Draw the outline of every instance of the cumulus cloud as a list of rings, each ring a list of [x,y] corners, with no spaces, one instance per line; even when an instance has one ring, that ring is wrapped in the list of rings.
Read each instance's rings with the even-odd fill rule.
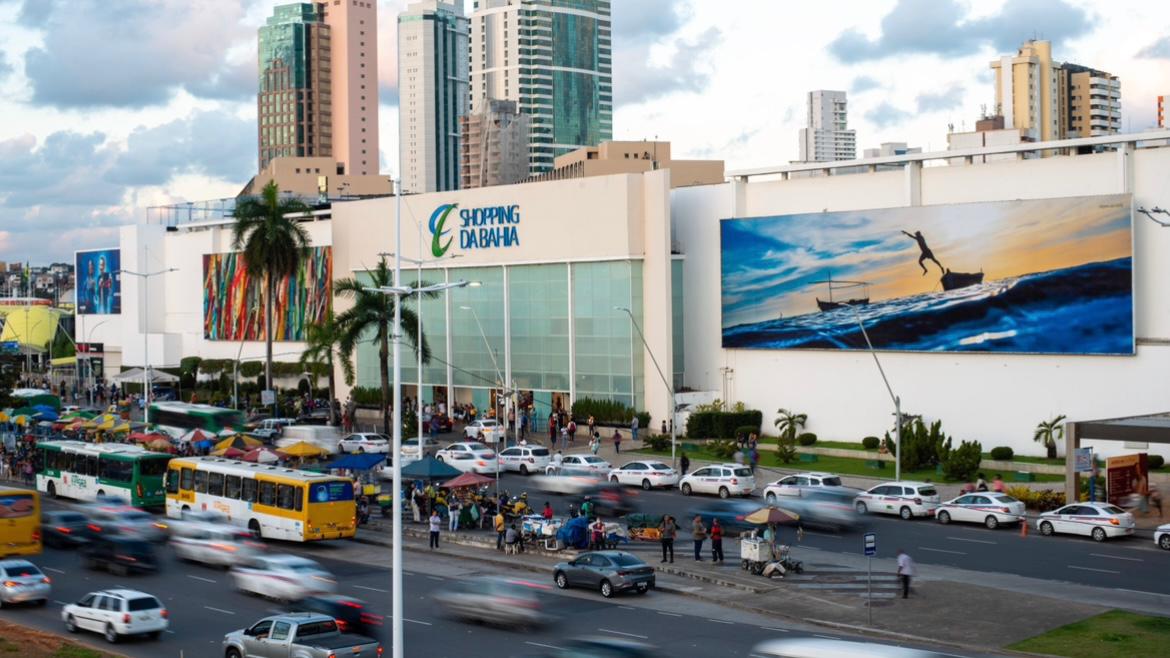
[[[889,102],[884,101],[864,114],[865,118],[879,128],[885,128],[905,121],[909,119],[913,116],[911,112],[903,110],[890,104]]]
[[[689,4],[675,0],[667,2],[617,2],[612,5],[612,21],[615,38],[624,40],[647,39],[656,39],[671,35],[680,29],[692,15],[692,9]]]
[[[894,9],[881,20],[881,35],[871,39],[855,28],[848,29],[829,44],[829,51],[842,62],[853,63],[909,54],[933,54],[945,56],[969,55],[988,45],[1000,51],[1011,51],[1031,35],[1037,26],[1043,26],[1043,38],[1059,43],[1091,31],[1092,21],[1086,11],[1063,0],[1008,0],[996,14],[968,20],[966,8],[956,0],[899,0]]]
[[[714,26],[693,38],[677,38],[671,43],[672,53],[666,63],[654,65],[650,63],[650,43],[628,43],[623,46],[615,44],[615,57],[618,61],[614,68],[615,105],[636,104],[678,92],[701,92],[710,80],[711,71],[706,64],[710,59],[709,54],[721,41],[721,32]]]
[[[855,94],[864,92],[870,90],[880,88],[881,84],[878,80],[870,76],[860,75],[854,79],[849,89]]]
[[[241,182],[247,179],[256,167],[256,122],[251,119],[243,119],[221,112],[199,112],[188,117],[150,128],[138,128],[127,139],[126,149],[113,162],[106,177],[110,181],[126,185],[162,185],[177,175],[190,174],[201,174],[209,177]]]
[[[1140,58],[1161,59],[1170,59],[1170,36],[1166,36],[1158,39],[1140,50],[1136,56]]]
[[[949,88],[937,93],[924,93],[917,96],[917,109],[919,113],[953,109],[961,106],[966,90],[962,85],[954,85]]]

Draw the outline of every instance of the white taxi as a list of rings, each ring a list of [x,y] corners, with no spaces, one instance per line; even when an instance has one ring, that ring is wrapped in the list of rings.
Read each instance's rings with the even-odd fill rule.
[[[551,462],[551,454],[548,448],[540,446],[512,446],[499,451],[499,462],[504,471],[515,471],[525,475],[544,472]]]
[[[264,545],[255,541],[251,533],[234,525],[215,523],[187,523],[172,528],[170,543],[179,559],[192,562],[226,568],[248,559],[264,550]]]
[[[670,488],[678,484],[680,476],[674,469],[664,463],[657,461],[632,461],[610,471],[609,480],[614,483],[632,486],[639,486],[645,490],[660,487]]]
[[[390,453],[390,439],[385,435],[373,433],[352,433],[339,441],[339,450],[343,453]]]
[[[168,626],[169,613],[157,598],[147,593],[126,589],[111,589],[89,593],[74,603],[66,604],[62,610],[61,617],[69,633],[85,630],[102,633],[108,642],[115,643],[123,636],[144,635],[156,640]]]
[[[950,501],[941,504],[935,511],[935,516],[938,522],[945,525],[952,521],[982,523],[989,529],[997,529],[1000,525],[1025,522],[1025,503],[1003,493],[991,492],[979,492],[962,495]]]
[[[1154,541],[1156,545],[1165,550],[1170,550],[1170,524],[1164,524],[1156,528],[1154,535]]]
[[[482,443],[474,442],[463,442],[452,444],[436,452],[435,456],[438,461],[444,462],[463,472],[473,472],[483,474],[494,474],[500,471],[501,467],[494,451]]]
[[[298,601],[312,595],[333,593],[336,589],[336,579],[313,560],[293,555],[273,555],[253,558],[232,567],[231,574],[237,589],[244,592],[282,601]]]
[[[718,494],[720,498],[726,499],[733,495],[742,496],[750,496],[755,488],[755,479],[751,469],[739,464],[727,463],[729,464],[713,465],[699,468],[683,476],[679,483],[679,487],[683,494],[688,496],[695,493]]]
[[[897,515],[906,520],[916,517],[932,516],[940,503],[940,497],[934,485],[928,483],[908,481],[900,481],[892,483],[877,485],[857,496],[853,501],[856,512],[863,515],[870,512]]]
[[[1103,503],[1075,503],[1050,511],[1042,513],[1037,520],[1036,527],[1044,535],[1048,536],[1059,533],[1091,536],[1094,540],[1100,542],[1112,537],[1131,535],[1135,532],[1135,521],[1133,515],[1114,505]]]
[[[565,455],[558,468],[554,461],[546,470],[546,474],[571,474],[580,475],[584,474],[604,476],[612,470],[613,466],[607,461],[595,455],[588,454],[584,455]]]
[[[488,443],[497,443],[503,440],[505,432],[504,427],[494,419],[480,419],[466,425],[463,431],[465,438],[472,440],[479,439],[482,435],[482,440]]]

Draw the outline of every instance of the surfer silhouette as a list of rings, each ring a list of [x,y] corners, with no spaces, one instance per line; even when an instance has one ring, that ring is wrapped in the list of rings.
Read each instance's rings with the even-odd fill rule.
[[[921,251],[918,263],[923,270],[923,276],[927,274],[928,270],[924,262],[928,259],[934,262],[945,276],[946,270],[936,258],[926,242],[926,241],[920,230],[912,234],[904,230],[900,231],[908,237],[916,241]]]

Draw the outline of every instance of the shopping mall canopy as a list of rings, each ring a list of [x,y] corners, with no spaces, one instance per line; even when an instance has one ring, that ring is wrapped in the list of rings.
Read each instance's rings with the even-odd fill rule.
[[[24,347],[30,347],[36,350],[44,350],[51,339],[55,335],[60,312],[47,306],[27,306],[15,307],[9,306],[0,308],[0,313],[4,318],[3,329],[0,333],[0,342],[14,342]]]
[[[1170,444],[1170,411],[1152,414],[1106,419],[1068,422],[1066,426],[1065,438],[1066,444],[1066,498],[1069,503],[1076,502],[1076,495],[1078,491],[1075,453],[1084,439],[1138,443]]]
[[[144,378],[143,368],[134,368],[120,373],[111,378],[114,382],[121,383],[141,383]],[[170,374],[156,369],[150,369],[150,380],[152,384],[165,383],[173,383],[179,381],[179,377]]]

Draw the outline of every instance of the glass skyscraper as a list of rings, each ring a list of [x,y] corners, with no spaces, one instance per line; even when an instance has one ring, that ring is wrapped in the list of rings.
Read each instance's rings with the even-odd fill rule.
[[[332,156],[330,59],[331,53],[330,30],[317,3],[298,3],[278,6],[259,30],[259,84],[258,97],[259,165],[262,170],[275,157],[302,156]]]

